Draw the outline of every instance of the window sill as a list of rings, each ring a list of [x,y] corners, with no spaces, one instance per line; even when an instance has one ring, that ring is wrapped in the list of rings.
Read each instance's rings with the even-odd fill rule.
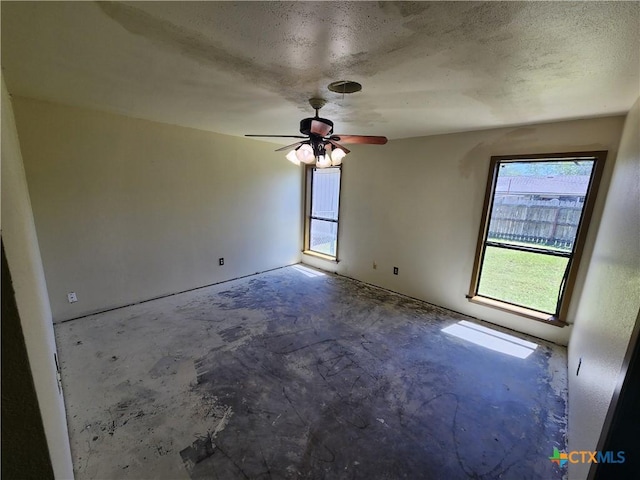
[[[302,252],[303,254],[318,258],[329,262],[336,263],[336,264],[340,261],[335,257],[333,257],[328,255],[313,251],[309,250],[303,250]]]
[[[478,295],[474,296],[467,296],[468,300],[473,303],[497,309],[527,318],[558,327],[564,327],[568,325],[566,322],[562,321],[553,315],[499,301],[481,296]]]

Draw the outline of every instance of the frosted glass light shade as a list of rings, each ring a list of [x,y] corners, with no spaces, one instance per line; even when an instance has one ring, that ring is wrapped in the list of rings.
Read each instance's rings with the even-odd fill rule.
[[[325,155],[320,155],[317,159],[317,160],[316,164],[317,168],[326,168],[330,166],[331,166],[331,160],[329,156]]]
[[[287,160],[288,160],[295,165],[300,165],[300,161],[297,156],[295,148],[294,150],[291,150],[286,156]]]
[[[299,161],[307,164],[311,164],[315,162],[315,158],[314,154],[313,149],[310,145],[304,144],[296,151],[296,155]]]
[[[337,166],[341,164],[342,163],[342,159],[346,156],[346,154],[343,149],[335,148],[331,153],[331,163],[333,166]]]

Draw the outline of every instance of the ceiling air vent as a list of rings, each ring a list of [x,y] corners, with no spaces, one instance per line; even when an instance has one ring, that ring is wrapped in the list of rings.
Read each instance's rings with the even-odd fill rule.
[[[334,82],[328,85],[328,89],[333,92],[341,94],[348,94],[357,92],[362,89],[362,85],[358,83],[353,81],[342,80]]]

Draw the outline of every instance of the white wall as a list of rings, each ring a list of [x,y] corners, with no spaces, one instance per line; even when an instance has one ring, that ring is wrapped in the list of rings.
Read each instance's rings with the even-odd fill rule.
[[[11,274],[26,347],[55,477],[59,479],[72,479],[73,474],[63,398],[58,389],[54,359],[56,348],[52,323],[52,318],[33,217],[10,98],[2,77],[2,141],[1,145],[2,209],[2,237]]]
[[[619,375],[622,363],[640,307],[640,98],[633,107],[626,120],[615,167],[589,270],[576,316],[575,326],[569,346],[569,450],[595,450]],[[589,466],[581,464],[569,464],[569,475],[571,479],[586,479]],[[582,361],[579,375],[575,375],[580,357]]]
[[[559,328],[472,303],[465,298],[469,288],[491,155],[527,154],[595,150],[608,150],[609,154],[592,222],[597,226],[625,117],[610,117],[596,119],[543,124],[518,128],[499,129],[392,141],[384,146],[356,146],[343,162],[339,241],[339,257],[341,261],[336,265],[305,255],[304,262],[402,293],[510,328],[566,345],[569,338],[571,327]],[[572,322],[596,232],[594,227],[589,234],[569,315]],[[393,266],[399,267],[399,276],[392,275]],[[374,261],[379,265],[376,271],[371,267]]]
[[[163,295],[210,284],[299,261],[301,226],[299,169],[273,151],[277,145],[22,98],[14,101],[15,114],[54,320],[58,321]],[[67,292],[76,292],[79,302],[72,304],[67,303]],[[218,266],[218,257],[225,257],[225,266]]]

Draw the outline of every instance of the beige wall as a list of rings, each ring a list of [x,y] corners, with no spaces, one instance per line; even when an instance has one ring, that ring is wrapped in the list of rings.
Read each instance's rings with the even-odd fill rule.
[[[2,77],[2,136],[1,147],[2,207],[2,238],[12,279],[29,361],[55,477],[61,479],[72,479],[73,474],[63,397],[58,389],[54,359],[56,347],[52,323],[52,317],[39,249],[32,211],[10,98]]]
[[[569,372],[575,371],[578,357],[584,358],[580,377],[570,376],[570,449],[594,449],[639,306],[639,187],[638,102],[629,117],[613,117],[392,141],[386,146],[356,146],[345,161],[343,173],[339,264],[329,263],[305,256],[305,262],[565,345],[573,328],[569,353]],[[55,321],[65,319],[296,262],[301,242],[300,171],[274,152],[271,144],[21,98],[13,101],[38,237],[35,233],[15,134],[3,83],[2,216],[7,255],[16,281],[16,294],[31,323],[24,331],[40,337],[28,353],[45,367],[33,376],[39,393],[53,389],[48,355],[55,350],[46,295],[47,284]],[[609,156],[570,312],[574,327],[557,328],[470,303],[466,300],[491,155],[553,152],[609,149]],[[572,466],[571,478],[583,478],[587,473],[582,466]],[[80,302],[68,305],[65,293],[75,290]],[[47,283],[38,265],[38,239]],[[217,258],[225,256],[226,266],[218,267]],[[617,148],[624,123],[625,128],[618,156]],[[392,275],[392,266],[399,266],[400,276]],[[11,231],[25,232],[11,240]],[[61,410],[61,402],[46,407]]]
[[[640,98],[627,117],[607,200],[592,258],[576,317],[574,330],[569,347],[569,450],[595,450],[603,424],[618,378],[623,360],[640,307]],[[588,465],[569,464],[570,479],[585,479],[588,472]],[[582,361],[579,375],[575,375],[580,357]]]
[[[593,150],[610,150],[592,224],[597,225],[621,133],[624,117],[610,117],[597,119],[543,124],[518,128],[500,129],[391,141],[385,146],[356,146],[344,161],[340,218],[339,247],[340,262],[336,265],[307,256],[302,261],[399,292],[485,320],[566,345],[569,339],[571,327],[559,328],[471,303],[465,297],[469,288],[490,160],[491,155],[525,154]],[[589,234],[569,318],[572,321],[596,232],[594,227]],[[399,276],[392,275],[393,266],[399,267]],[[374,261],[379,265],[375,271],[372,267]]]
[[[271,144],[17,97],[13,103],[54,321],[59,321],[298,262],[300,253],[300,194],[299,170],[276,152]],[[77,292],[79,302],[72,304],[67,303],[67,292]],[[225,266],[218,266],[218,257],[225,257]]]

